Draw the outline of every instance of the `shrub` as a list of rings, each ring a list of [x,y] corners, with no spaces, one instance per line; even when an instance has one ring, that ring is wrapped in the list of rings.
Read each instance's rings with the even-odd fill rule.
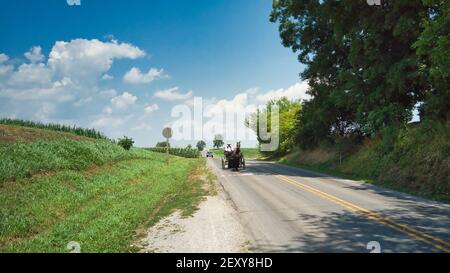
[[[124,137],[119,139],[118,142],[118,144],[126,150],[130,150],[134,143],[133,139],[131,138],[126,137],[128,136],[124,136]]]
[[[166,141],[162,141],[164,142],[158,142],[156,145],[156,147],[165,147],[169,146],[170,148],[170,144]]]

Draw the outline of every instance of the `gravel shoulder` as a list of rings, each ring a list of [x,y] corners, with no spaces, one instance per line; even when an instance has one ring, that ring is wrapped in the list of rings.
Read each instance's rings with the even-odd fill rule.
[[[217,195],[206,197],[204,201],[199,205],[199,209],[191,216],[187,217],[183,217],[179,211],[176,211],[147,230],[146,236],[139,243],[142,253],[225,253],[248,252],[250,247],[250,242],[237,213],[232,204],[227,198],[226,194],[217,181]]]

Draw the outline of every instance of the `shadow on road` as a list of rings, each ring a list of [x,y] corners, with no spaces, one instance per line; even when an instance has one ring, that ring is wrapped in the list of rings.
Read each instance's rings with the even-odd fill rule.
[[[309,234],[302,234],[295,238],[293,245],[299,245],[302,247],[292,247],[288,245],[281,245],[276,247],[260,245],[262,251],[325,252],[368,252],[365,245],[370,241],[379,241],[386,252],[441,252],[440,250],[393,229],[349,211],[344,213],[333,213],[323,216],[299,214],[298,218],[290,221],[298,221],[305,225],[315,227],[322,231],[323,237],[314,237]],[[286,166],[265,162],[253,161],[248,166],[247,171],[257,176],[271,175],[275,173],[294,178],[321,178],[316,183],[335,183],[347,191],[353,191],[359,195],[370,193],[372,198],[379,196],[379,202],[385,209],[372,211],[380,215],[393,219],[397,222],[404,224],[444,240],[450,243],[450,205],[429,201],[421,198],[371,185],[354,182],[354,185],[337,181],[335,177]],[[445,247],[449,249],[450,245]],[[390,202],[383,203],[387,200]]]

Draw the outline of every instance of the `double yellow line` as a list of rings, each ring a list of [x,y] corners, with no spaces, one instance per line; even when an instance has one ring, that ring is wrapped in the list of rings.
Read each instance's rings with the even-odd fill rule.
[[[405,224],[399,223],[387,217],[378,214],[332,195],[324,192],[300,182],[288,177],[275,172],[271,172],[275,177],[285,182],[312,193],[317,195],[323,198],[339,205],[351,211],[362,215],[371,220],[375,221],[412,237],[415,239],[425,243],[434,247],[446,253],[450,253],[450,243],[447,242],[441,239],[418,230],[411,227]]]

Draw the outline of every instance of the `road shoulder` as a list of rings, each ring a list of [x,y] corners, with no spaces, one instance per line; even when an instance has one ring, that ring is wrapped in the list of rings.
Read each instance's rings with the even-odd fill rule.
[[[144,237],[137,244],[141,252],[146,253],[223,253],[249,252],[250,242],[237,213],[222,187],[219,181],[215,180],[217,194],[212,196],[208,196],[200,203],[197,211],[190,216],[184,217],[179,210],[164,218],[147,230]]]

